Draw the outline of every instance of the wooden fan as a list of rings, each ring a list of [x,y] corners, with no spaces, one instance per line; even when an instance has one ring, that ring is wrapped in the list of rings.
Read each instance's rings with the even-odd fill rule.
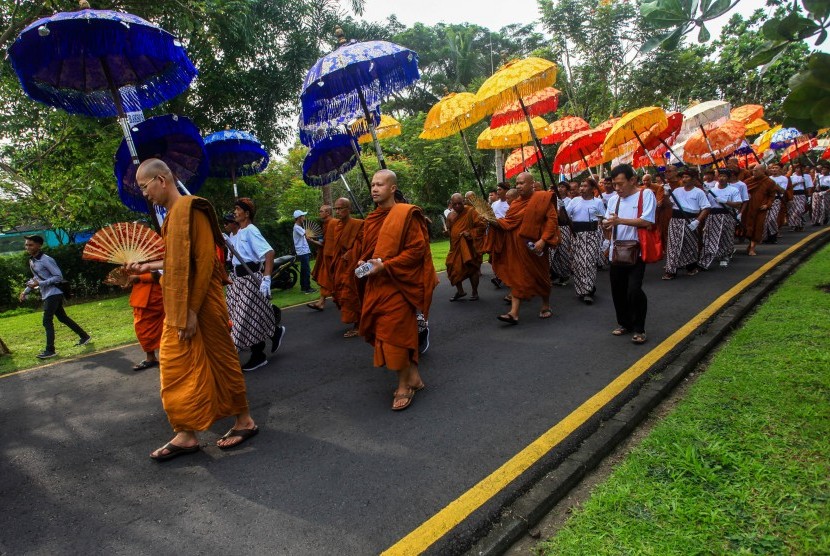
[[[121,222],[108,226],[96,232],[86,245],[82,254],[82,259],[119,264],[140,263],[161,260],[164,256],[165,247],[162,237],[150,228],[142,224]]]
[[[496,222],[496,217],[489,203],[485,200],[474,195],[469,199],[472,206],[480,216],[489,222],[492,223]]]
[[[103,281],[105,284],[110,285],[118,286],[123,288],[127,286],[131,283],[130,276],[131,276],[123,267],[119,266],[111,270]]]
[[[323,234],[321,225],[319,222],[306,220],[304,223],[305,230],[305,234],[308,239],[314,239],[322,236]]]

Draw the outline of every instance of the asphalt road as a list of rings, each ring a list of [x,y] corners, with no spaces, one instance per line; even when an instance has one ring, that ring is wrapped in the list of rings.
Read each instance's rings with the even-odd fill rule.
[[[3,519],[0,537],[1,554],[243,554],[375,554],[386,549],[478,482],[599,390],[731,286],[806,234],[786,233],[778,246],[761,246],[758,258],[737,255],[729,267],[665,282],[658,279],[662,270],[653,264],[647,276],[649,342],[643,347],[608,334],[615,325],[606,272],[600,274],[596,303],[588,308],[577,300],[572,287],[553,289],[554,318],[538,320],[538,300],[523,306],[519,326],[504,325],[494,318],[505,310],[504,290],[494,290],[486,277],[482,282],[480,302],[447,302],[453,290],[442,273],[431,315],[431,347],[421,363],[426,387],[405,412],[390,412],[394,374],[371,366],[371,347],[360,339],[346,339],[333,304],[322,314],[300,307],[282,312],[288,330],[282,348],[267,366],[247,375],[249,398],[262,433],[237,451],[222,452],[212,444],[232,423],[225,419],[202,436],[203,452],[162,464],[151,461],[147,454],[172,436],[159,400],[157,371],[134,372],[129,368],[142,355],[136,345],[0,379],[0,497]],[[430,552],[447,553],[464,544],[464,535],[488,517],[484,509],[433,546]]]

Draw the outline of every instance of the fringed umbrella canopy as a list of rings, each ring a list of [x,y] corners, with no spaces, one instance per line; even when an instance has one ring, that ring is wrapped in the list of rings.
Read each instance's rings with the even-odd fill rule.
[[[547,87],[530,94],[522,99],[527,110],[530,116],[542,116],[548,113],[555,112],[559,104],[559,96],[561,92],[553,87]],[[495,128],[504,125],[521,121],[525,119],[521,106],[518,101],[514,101],[502,109],[494,113],[491,119],[490,127]]]
[[[192,193],[196,193],[203,184],[209,172],[208,154],[200,131],[192,121],[185,117],[168,114],[151,118],[132,127],[131,132],[140,161],[152,158],[159,158],[167,164],[173,173],[187,188]],[[115,155],[114,170],[118,185],[119,195],[125,206],[135,211],[149,213],[148,205],[139,188],[135,178],[137,166],[133,164],[126,140],[122,141]]]
[[[225,130],[211,134],[205,138],[205,143],[210,159],[210,175],[217,177],[229,177],[255,175],[265,170],[269,162],[269,155],[253,134],[244,131],[236,130]]]
[[[297,124],[300,141],[304,146],[311,147],[321,140],[327,137],[344,134],[356,120],[354,116],[350,115],[334,118],[328,122],[314,123],[304,125],[302,121],[302,115],[299,115]],[[371,112],[374,123],[377,126],[380,122],[379,107]],[[365,117],[359,119],[365,123]]]
[[[85,9],[75,12],[62,12],[36,21],[23,30],[9,49],[9,57],[25,92],[33,99],[69,112],[97,117],[118,116],[118,106],[113,94],[118,94],[126,112],[151,108],[182,93],[198,73],[178,40],[165,30],[134,15],[114,11]]]
[[[599,131],[595,129],[588,129],[573,134],[563,141],[558,150],[553,163],[553,168],[554,172],[562,172],[564,166],[579,162],[584,164],[584,159],[588,159],[590,154],[596,159],[596,151],[599,150],[600,158],[599,162],[594,162],[593,166],[602,162],[602,145],[607,133],[603,131]]]
[[[343,174],[352,169],[358,163],[351,137],[345,134],[328,137],[320,141],[309,150],[303,162],[303,179],[309,186],[324,186],[338,179]]]
[[[513,151],[505,160],[504,166],[505,174],[505,179],[509,179],[524,171],[528,168],[536,164],[541,158],[541,154],[535,146],[525,146]]]
[[[782,125],[778,125],[762,133],[760,136],[756,138],[753,144],[757,146],[759,151],[762,152],[767,151],[770,147],[773,135],[777,132],[782,129]]]
[[[529,128],[526,122],[520,122],[515,124],[511,124],[494,129],[488,128],[483,131],[478,137],[476,145],[478,149],[498,149],[515,148],[520,147],[532,140],[532,136]],[[532,120],[533,127],[537,135],[544,136],[548,131],[548,123],[543,119],[535,116]]]
[[[759,119],[754,120],[747,124],[746,136],[756,135],[770,129],[770,125],[764,120],[759,118]]]
[[[610,117],[609,119],[603,122],[594,128],[595,130],[599,131],[603,131],[607,134],[620,119],[619,117]]]
[[[551,86],[555,83],[558,69],[555,63],[536,57],[528,57],[523,59],[511,61],[505,64],[481,85],[476,94],[477,101],[484,105],[486,113],[492,113],[541,89]]]
[[[631,112],[621,117],[613,126],[606,136],[602,145],[604,158],[609,160],[631,152],[641,145],[642,135],[651,129],[657,135],[668,127],[668,122],[665,111],[658,107],[646,107]]]
[[[748,126],[750,123],[763,117],[764,113],[764,109],[762,105],[748,104],[732,109],[730,113],[730,119],[736,120]]]
[[[429,111],[425,119],[423,132],[418,136],[423,139],[435,140],[444,138],[459,132],[473,125],[485,117],[486,113],[483,105],[476,100],[476,96],[471,93],[449,93],[436,103]]]
[[[699,131],[702,126],[707,129],[716,127],[724,123],[729,119],[731,106],[728,102],[715,100],[698,103],[683,112],[684,119],[677,139],[679,143],[685,142],[691,135]]]
[[[775,132],[771,137],[770,146],[769,148],[776,150],[785,148],[793,144],[796,139],[801,137],[802,133],[795,128],[782,128]]]
[[[818,145],[818,140],[814,138],[810,139],[800,140],[785,149],[780,159],[781,163],[787,163],[810,150]]]
[[[718,160],[726,157],[739,148],[745,137],[745,125],[735,120],[728,120],[720,126],[706,131],[699,131],[693,134],[685,143],[683,156],[686,163],[691,164],[713,164]]]
[[[584,119],[573,116],[567,116],[551,123],[549,127],[549,132],[546,137],[542,139],[542,143],[548,145],[562,142],[575,133],[585,131],[590,129],[590,125]]]

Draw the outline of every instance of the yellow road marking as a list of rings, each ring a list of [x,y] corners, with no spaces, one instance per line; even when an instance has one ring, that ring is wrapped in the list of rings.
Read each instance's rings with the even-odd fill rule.
[[[494,496],[582,425],[599,410],[605,406],[643,374],[655,363],[735,297],[796,250],[817,237],[828,232],[830,227],[808,236],[775,257],[727,291],[605,387],[489,475],[385,551],[384,556],[420,554]]]

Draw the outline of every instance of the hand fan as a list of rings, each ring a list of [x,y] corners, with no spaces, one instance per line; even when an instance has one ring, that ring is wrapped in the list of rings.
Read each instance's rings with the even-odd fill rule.
[[[94,234],[85,247],[82,256],[83,260],[92,260],[119,264],[140,263],[161,260],[164,256],[165,247],[162,237],[150,228],[143,224],[122,222],[103,228]]]

